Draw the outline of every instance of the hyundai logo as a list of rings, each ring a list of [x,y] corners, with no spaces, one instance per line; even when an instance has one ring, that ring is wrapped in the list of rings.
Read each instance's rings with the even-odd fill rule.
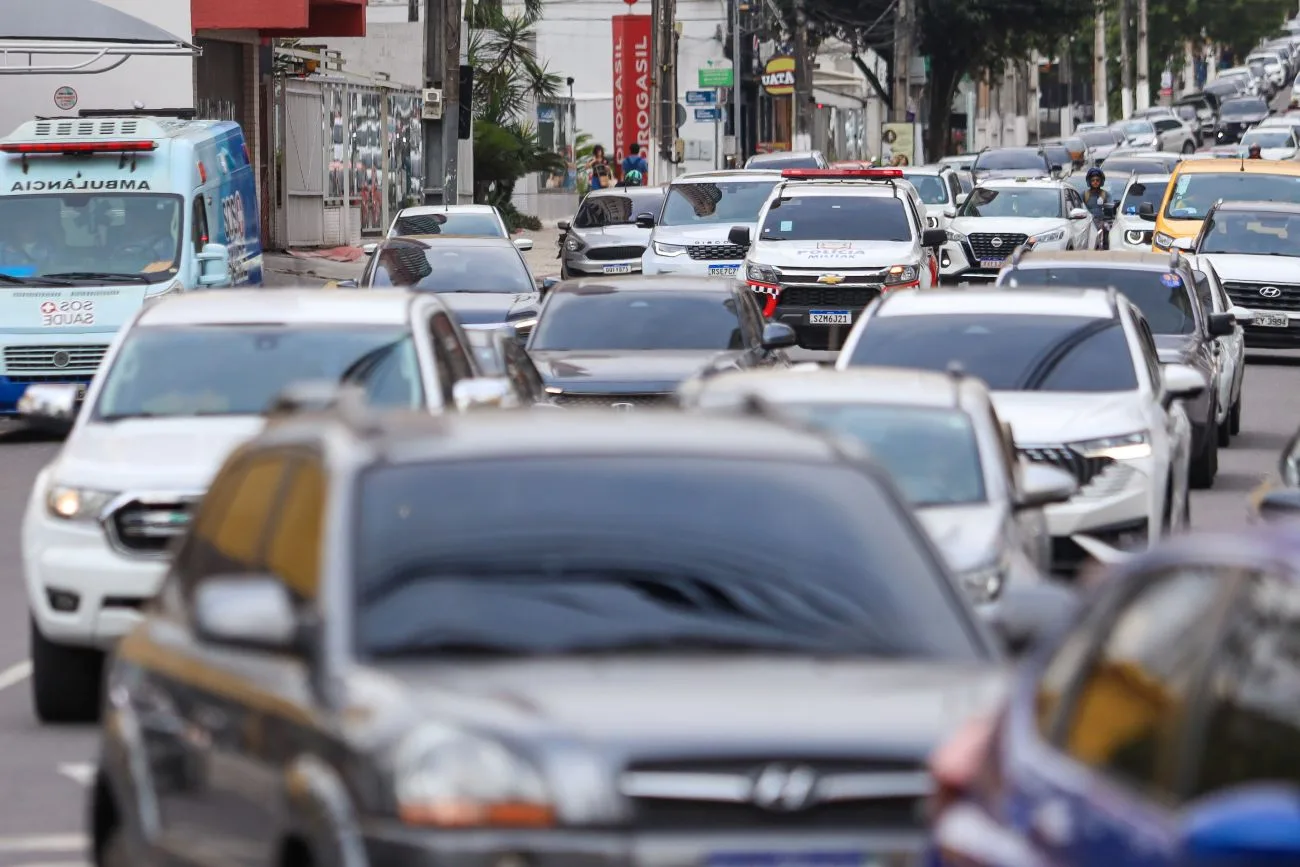
[[[1280,288],[1273,286],[1267,286],[1260,288],[1259,293],[1262,296],[1268,298],[1274,298],[1278,297],[1282,294]]]
[[[783,764],[773,764],[764,768],[754,780],[750,798],[757,807],[776,812],[794,812],[808,808],[816,801],[817,775],[813,768],[806,765],[791,766]]]

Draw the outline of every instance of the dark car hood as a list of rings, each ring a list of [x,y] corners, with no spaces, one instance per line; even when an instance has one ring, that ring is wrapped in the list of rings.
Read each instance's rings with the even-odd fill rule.
[[[537,293],[438,292],[439,299],[451,310],[464,325],[503,323],[508,319],[523,318],[537,313],[540,297]]]
[[[1266,113],[1260,113],[1251,115],[1241,115],[1221,116],[1221,120],[1223,124],[1246,125],[1254,125],[1270,116]]]
[[[651,393],[674,392],[681,382],[708,368],[732,366],[743,355],[742,351],[692,350],[653,350],[614,352],[576,351],[531,351],[530,355],[547,385],[572,393],[642,392]]]
[[[760,655],[650,658],[630,656],[589,659],[526,660],[458,665],[403,664],[385,668],[391,687],[404,693],[415,715],[427,709],[438,715],[535,738],[584,743],[603,752],[645,756],[652,754],[782,756],[804,751],[842,756],[884,751],[922,761],[935,744],[970,716],[986,712],[1005,695],[1008,674],[994,663],[947,665],[934,662],[839,661]]]

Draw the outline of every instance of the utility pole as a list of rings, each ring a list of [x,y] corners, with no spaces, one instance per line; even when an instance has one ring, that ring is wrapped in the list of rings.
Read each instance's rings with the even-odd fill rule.
[[[1139,111],[1150,107],[1151,89],[1149,79],[1148,34],[1148,0],[1138,0],[1137,41],[1137,85],[1136,104]]]
[[[897,0],[895,19],[891,121],[896,122],[906,122],[910,92],[910,62],[912,54],[912,0]]]
[[[1129,40],[1132,11],[1132,0],[1121,0],[1120,7],[1119,30],[1121,61],[1121,74],[1122,82],[1121,101],[1123,118],[1130,118],[1134,112],[1133,69]]]
[[[1061,66],[1061,76],[1064,94],[1060,123],[1060,132],[1063,137],[1074,133],[1073,75],[1073,36],[1064,40],[1063,59]]]
[[[1191,39],[1184,42],[1184,72],[1182,94],[1187,95],[1197,91],[1197,75],[1195,49]]]
[[[1106,38],[1105,7],[1099,3],[1097,7],[1097,12],[1094,39],[1094,122],[1108,124],[1108,96]]]
[[[442,114],[440,119],[422,120],[424,176],[424,200],[426,204],[451,204],[457,201],[457,169],[461,27],[461,0],[427,0],[425,7],[425,44],[424,87],[441,91]]]
[[[743,122],[742,59],[742,21],[741,10],[743,0],[733,0],[733,49],[732,53],[733,83],[731,104],[728,108],[731,116],[737,169],[743,166],[746,154]]]
[[[813,63],[809,52],[805,0],[794,0],[795,28],[794,38],[795,70],[793,150],[812,149],[813,119]]]

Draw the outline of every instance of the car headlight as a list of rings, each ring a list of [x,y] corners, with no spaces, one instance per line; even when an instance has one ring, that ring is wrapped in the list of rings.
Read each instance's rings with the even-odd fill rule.
[[[535,316],[517,319],[507,321],[507,325],[512,326],[519,334],[528,334],[536,325],[539,319]]]
[[[1168,249],[1172,246],[1175,239],[1170,235],[1160,232],[1155,232],[1153,236],[1153,241],[1154,245],[1163,249]]]
[[[958,231],[948,229],[946,232],[947,240],[952,242],[963,243],[967,241],[966,235]]]
[[[939,219],[933,216],[926,216],[926,222],[927,228],[939,228],[940,224]]]
[[[500,743],[437,725],[425,725],[408,735],[395,750],[394,786],[400,820],[413,825],[463,828],[472,827],[549,827],[555,825],[554,801],[538,770]]]
[[[959,579],[963,588],[975,604],[982,604],[994,601],[1000,594],[1005,584],[1009,569],[1005,559],[999,559],[997,562],[959,573]]]
[[[668,257],[672,257],[679,256],[686,252],[686,245],[669,244],[653,240],[652,245],[653,251],[658,255]]]
[[[570,252],[578,252],[586,246],[582,240],[573,234],[569,234],[565,241],[565,249]]]
[[[1039,244],[1059,242],[1064,240],[1066,233],[1064,229],[1058,229],[1031,236],[1027,239],[1026,244],[1031,247],[1035,246]]]
[[[893,265],[886,272],[884,283],[887,286],[891,286],[916,282],[919,278],[919,268],[915,265]]]
[[[1135,433],[1072,443],[1070,448],[1088,458],[1108,458],[1114,460],[1133,460],[1149,457],[1152,453],[1149,435],[1145,431]]]
[[[745,268],[746,280],[750,282],[759,283],[770,285],[779,285],[780,279],[775,269],[769,266],[753,263],[746,263]]]
[[[53,485],[46,491],[46,503],[48,512],[51,516],[70,521],[95,521],[117,494],[113,492],[65,486]]]
[[[1143,230],[1130,230],[1125,230],[1124,237],[1125,242],[1131,245],[1139,246],[1151,244],[1150,233]]]

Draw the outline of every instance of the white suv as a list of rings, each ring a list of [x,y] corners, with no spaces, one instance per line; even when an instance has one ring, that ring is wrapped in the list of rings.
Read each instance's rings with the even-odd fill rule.
[[[868,365],[941,370],[957,366],[988,383],[999,416],[1010,424],[1016,444],[1023,457],[1063,468],[1074,474],[1081,490],[1069,501],[1046,509],[1055,571],[1071,572],[1090,555],[1139,548],[1188,523],[1188,470],[1192,430],[1181,400],[1204,392],[1207,382],[1196,370],[1180,364],[1161,365],[1153,336],[1138,309],[1113,290],[1022,290],[1002,288],[887,294],[865,311],[836,361],[839,369]]]
[[[942,229],[925,229],[925,206],[899,169],[824,170],[790,171],[774,189],[759,216],[759,231],[754,238],[748,225],[733,226],[729,238],[733,244],[748,248],[743,275],[750,289],[764,296],[764,313],[769,319],[789,325],[796,331],[800,347],[817,350],[838,350],[860,310],[882,293],[911,288],[930,289],[938,283],[937,251],[946,237]]]
[[[946,229],[955,209],[961,206],[967,197],[962,188],[955,170],[948,166],[938,165],[902,169],[903,176],[916,190],[925,208],[926,228],[935,229]]]

